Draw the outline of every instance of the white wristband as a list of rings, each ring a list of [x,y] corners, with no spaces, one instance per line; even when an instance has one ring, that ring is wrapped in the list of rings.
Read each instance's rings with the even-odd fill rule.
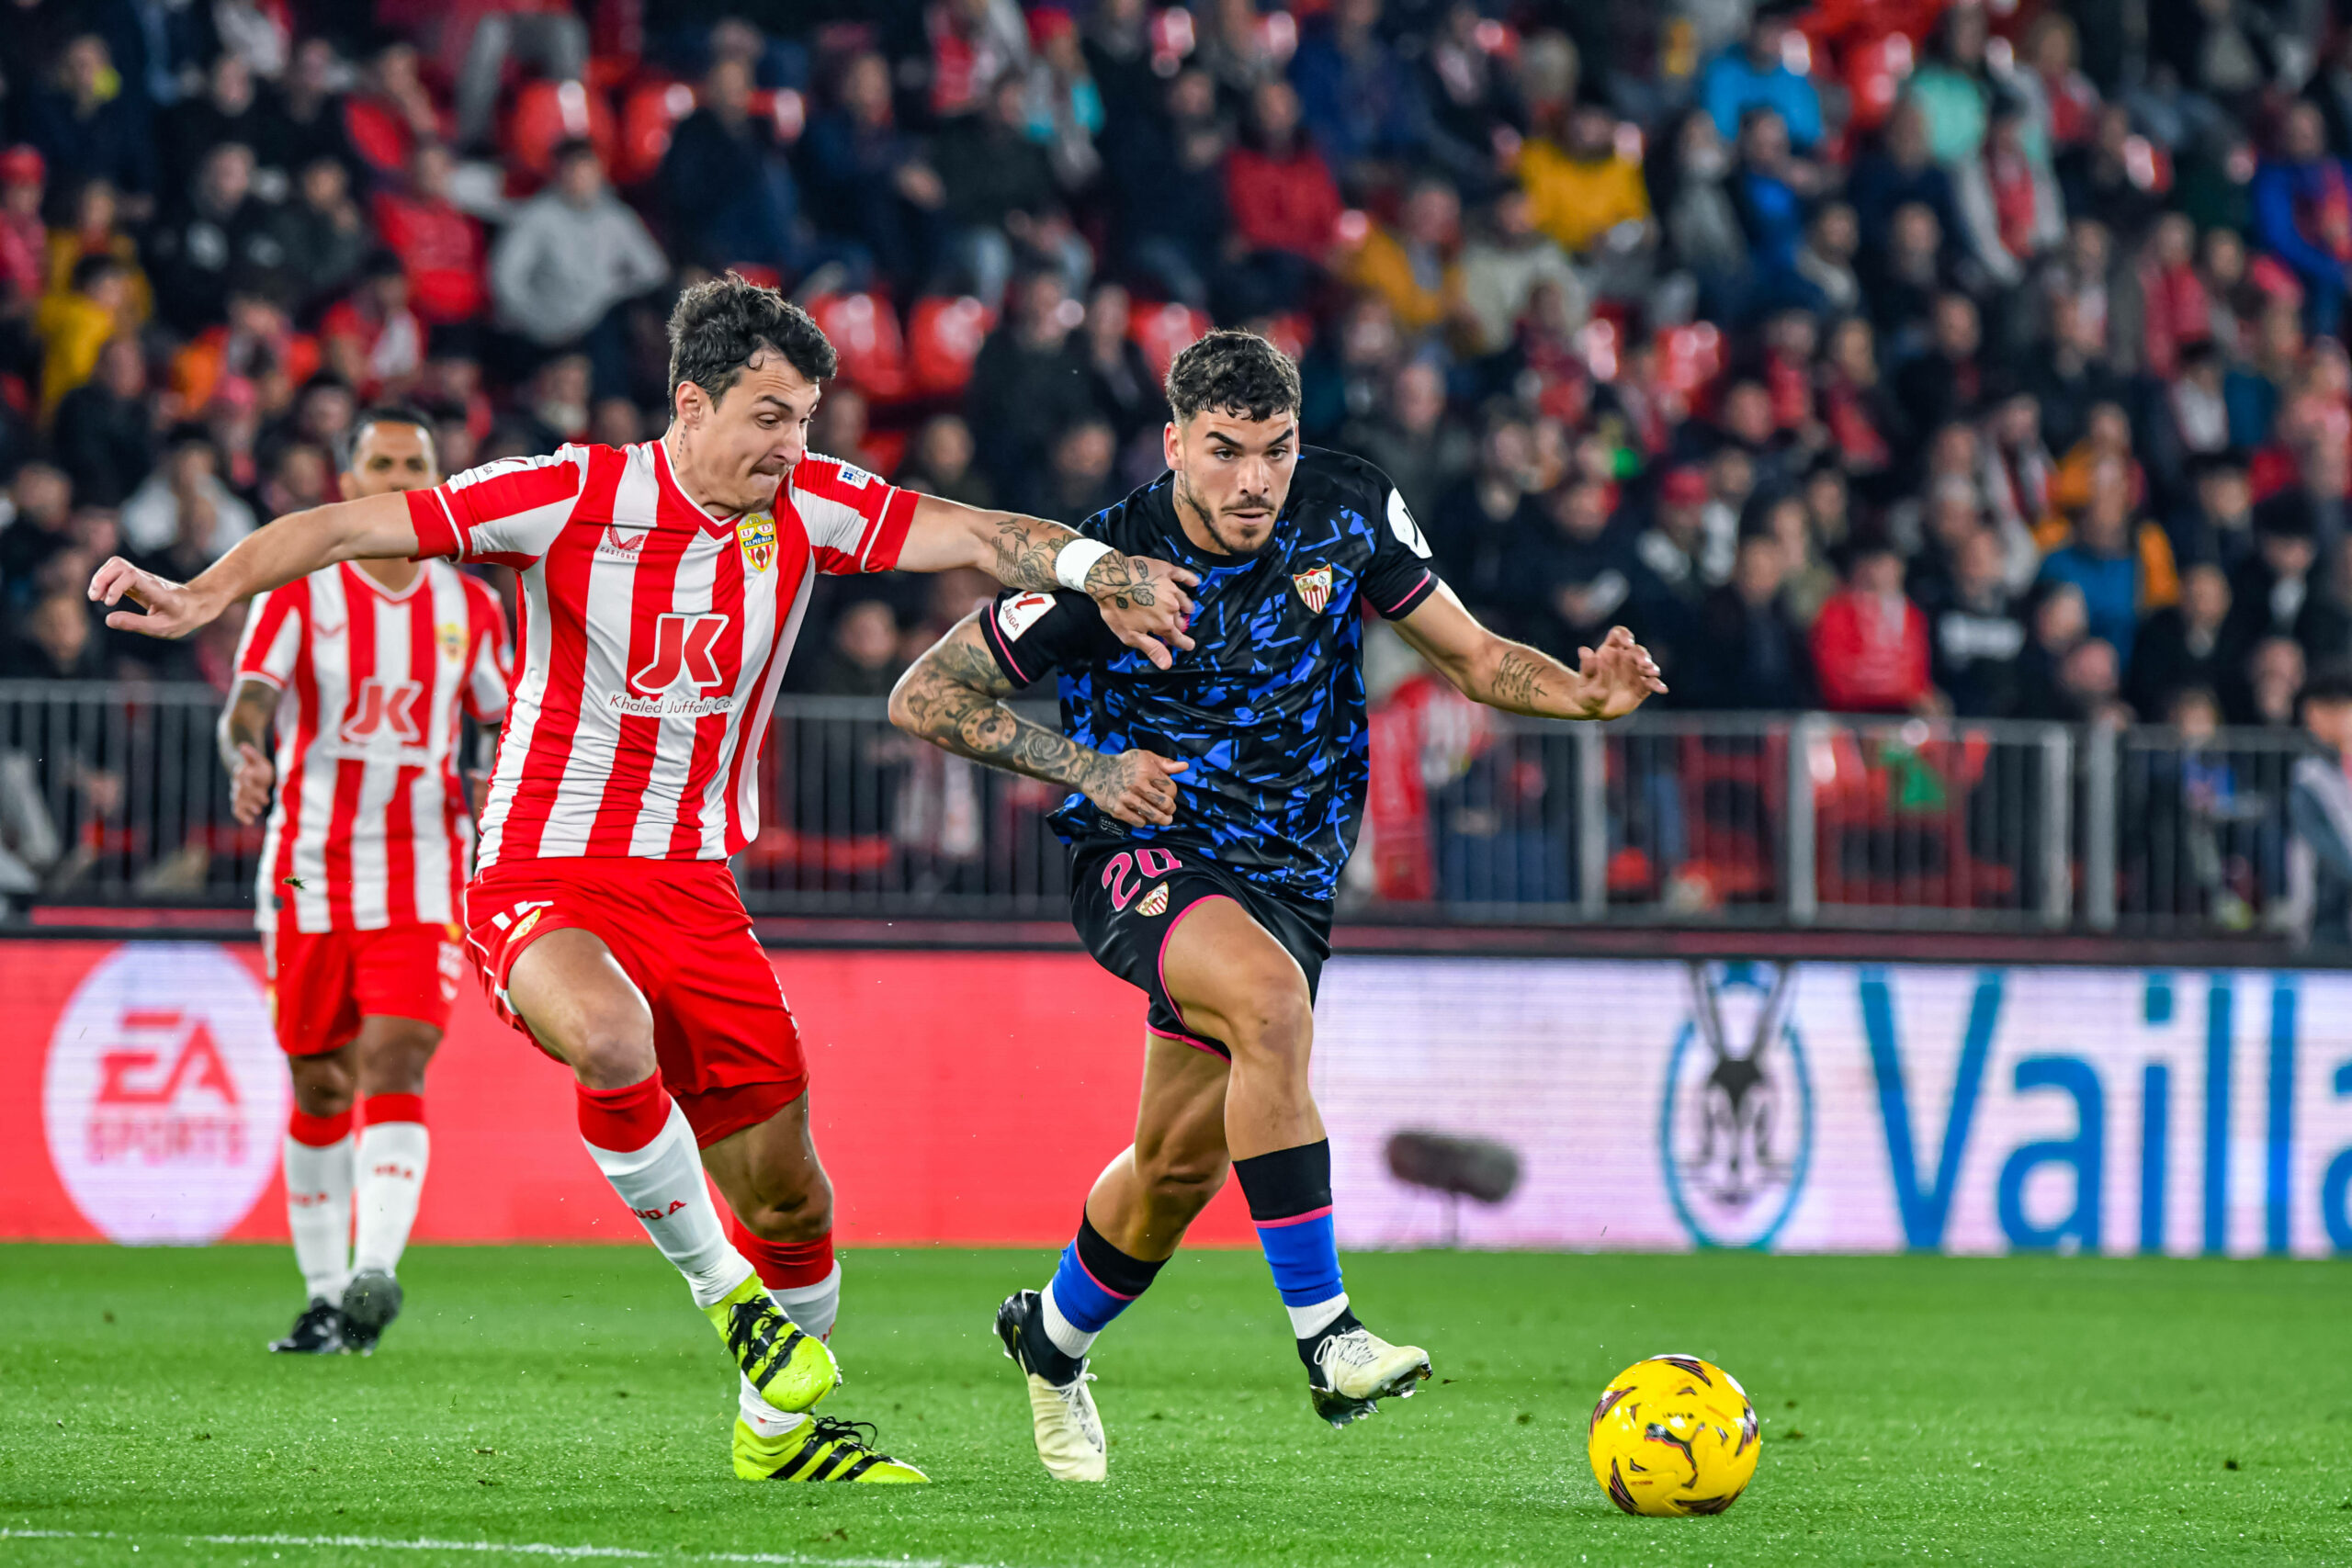
[[[1073,591],[1085,592],[1087,575],[1100,559],[1114,553],[1110,547],[1098,541],[1080,538],[1064,544],[1055,558],[1055,574],[1060,584]]]

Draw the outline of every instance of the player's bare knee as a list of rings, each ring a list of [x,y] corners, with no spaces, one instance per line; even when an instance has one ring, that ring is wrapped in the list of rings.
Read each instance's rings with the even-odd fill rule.
[[[1227,1012],[1231,1032],[1226,1039],[1238,1062],[1246,1056],[1254,1061],[1304,1063],[1312,1038],[1312,1002],[1295,973],[1285,984],[1272,984],[1253,987],[1247,1000],[1232,1006]]]
[[[330,1117],[345,1114],[353,1108],[356,1086],[348,1065],[335,1055],[292,1058],[288,1063],[296,1108],[305,1116]]]
[[[420,1021],[384,1018],[371,1021],[360,1042],[359,1089],[362,1095],[422,1095],[424,1091],[425,1070],[442,1037],[441,1032]]]
[[[560,1053],[582,1083],[592,1088],[618,1088],[639,1083],[654,1072],[657,1066],[650,1016],[641,1005],[596,1009],[579,1018],[556,1038]]]
[[[831,1232],[833,1218],[833,1194],[829,1179],[820,1171],[810,1184],[795,1191],[763,1199],[749,1214],[741,1216],[747,1229],[764,1241],[782,1242],[814,1240]]]

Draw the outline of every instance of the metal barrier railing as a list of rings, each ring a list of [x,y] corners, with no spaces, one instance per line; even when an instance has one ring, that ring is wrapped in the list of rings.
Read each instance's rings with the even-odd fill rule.
[[[1376,773],[1363,845],[1342,894],[1348,908],[1434,921],[1547,923],[1634,920],[1754,927],[1856,927],[2197,937],[2278,931],[2287,915],[2288,774],[2309,744],[2294,732],[2089,729],[2043,723],[1657,713],[1608,727],[1521,722],[1444,695],[1399,723],[1375,725]],[[1062,792],[953,758],[897,732],[866,699],[790,697],[780,703],[762,765],[763,830],[736,865],[748,904],[759,914],[1049,919],[1066,910],[1066,857],[1046,821]],[[233,823],[212,736],[220,698],[209,688],[0,682],[0,899],[72,904],[233,906],[249,900],[262,832]]]

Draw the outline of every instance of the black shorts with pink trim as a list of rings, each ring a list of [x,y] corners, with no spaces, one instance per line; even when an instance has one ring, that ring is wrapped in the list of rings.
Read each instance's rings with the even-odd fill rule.
[[[1149,1032],[1230,1059],[1227,1045],[1189,1025],[1165,985],[1164,966],[1167,943],[1189,914],[1204,902],[1221,897],[1236,903],[1297,961],[1313,998],[1329,950],[1330,903],[1289,897],[1242,877],[1189,848],[1087,842],[1072,847],[1072,923],[1100,965],[1148,993]]]

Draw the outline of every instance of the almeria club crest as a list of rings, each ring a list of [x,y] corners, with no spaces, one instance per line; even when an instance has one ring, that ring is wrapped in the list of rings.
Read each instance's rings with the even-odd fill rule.
[[[1294,575],[1294,585],[1300,598],[1312,614],[1320,615],[1329,604],[1333,588],[1333,573],[1331,566],[1328,563]]]

